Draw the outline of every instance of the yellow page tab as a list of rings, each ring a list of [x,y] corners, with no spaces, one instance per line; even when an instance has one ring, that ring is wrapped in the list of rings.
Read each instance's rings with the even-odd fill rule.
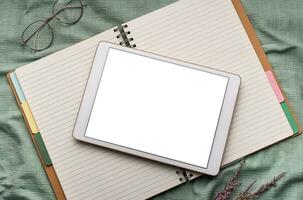
[[[35,134],[39,132],[38,128],[35,121],[29,106],[27,102],[23,102],[22,104],[21,102],[21,106],[26,117],[26,119],[30,128],[32,133]]]

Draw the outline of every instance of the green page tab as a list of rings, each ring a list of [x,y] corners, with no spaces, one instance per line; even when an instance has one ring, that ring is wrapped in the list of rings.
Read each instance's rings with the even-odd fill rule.
[[[299,129],[294,118],[291,113],[286,103],[287,102],[282,102],[281,105],[282,108],[291,127],[292,129],[294,134],[298,133],[299,131]]]
[[[52,163],[49,155],[43,140],[41,136],[40,132],[39,132],[34,135],[34,137],[35,141],[39,150],[41,156],[43,160],[45,165],[47,166],[52,165]]]

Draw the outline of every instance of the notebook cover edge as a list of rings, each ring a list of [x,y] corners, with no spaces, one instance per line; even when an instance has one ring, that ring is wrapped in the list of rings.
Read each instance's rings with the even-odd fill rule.
[[[282,88],[270,63],[261,45],[260,41],[259,41],[252,25],[241,2],[241,0],[232,0],[233,5],[239,17],[242,24],[251,43],[257,55],[265,73],[267,71],[271,71],[275,79],[275,80],[281,91],[285,100],[283,101],[287,104],[289,111],[294,119],[298,128],[298,132],[291,135],[295,136],[298,135],[302,133],[302,129],[301,125],[298,121],[298,119],[289,101]],[[291,124],[288,119],[287,119],[290,126],[292,128]],[[280,108],[284,111],[282,107]]]
[[[58,200],[66,200],[66,197],[59,180],[54,167],[53,165],[46,166],[39,152],[38,146],[37,145],[35,141],[34,134],[31,133],[31,130],[28,123],[25,115],[22,109],[21,105],[21,101],[20,101],[14,85],[11,79],[10,74],[15,72],[13,71],[7,73],[6,77],[11,90],[16,100],[20,111],[21,111],[23,119],[24,119],[29,134],[34,145],[39,158],[42,165],[50,183],[55,196]]]

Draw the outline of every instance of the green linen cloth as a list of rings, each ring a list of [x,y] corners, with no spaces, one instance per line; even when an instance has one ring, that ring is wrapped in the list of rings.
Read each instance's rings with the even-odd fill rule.
[[[55,21],[51,23],[54,29],[55,36],[53,46],[49,49],[42,52],[34,53],[27,49],[22,48],[20,44],[20,37],[22,32],[31,22],[51,16],[52,0],[1,0],[0,5],[0,199],[9,200],[21,199],[28,200],[55,199],[53,193],[41,165],[29,136],[20,112],[5,77],[8,72],[18,67],[36,60],[108,29],[116,25],[127,21],[173,2],[175,0],[120,0],[96,0],[84,1],[87,5],[82,19],[76,24],[72,26],[63,25]],[[301,80],[303,76],[303,56],[302,27],[303,15],[301,11],[303,0],[243,0],[247,12],[255,28],[262,45],[270,60],[286,94],[297,114],[301,123],[303,119],[303,84]],[[303,138],[299,136],[282,142],[248,157],[240,177],[242,188],[257,179],[257,185],[270,179],[279,172],[286,171],[288,175],[279,182],[278,186],[264,195],[261,199],[303,199],[303,160],[302,147]],[[205,176],[154,197],[155,200],[162,200],[166,199],[185,200],[212,199],[217,191],[221,190],[238,165],[234,164],[224,169],[217,177]]]

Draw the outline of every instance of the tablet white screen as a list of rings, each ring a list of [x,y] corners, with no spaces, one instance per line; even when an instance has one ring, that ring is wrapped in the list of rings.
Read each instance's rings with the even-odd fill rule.
[[[85,136],[106,142],[126,147],[160,156],[205,168],[207,167],[208,162],[223,101],[228,81],[227,77],[217,75],[154,59],[112,48],[110,48],[107,57],[102,76],[92,111]]]

